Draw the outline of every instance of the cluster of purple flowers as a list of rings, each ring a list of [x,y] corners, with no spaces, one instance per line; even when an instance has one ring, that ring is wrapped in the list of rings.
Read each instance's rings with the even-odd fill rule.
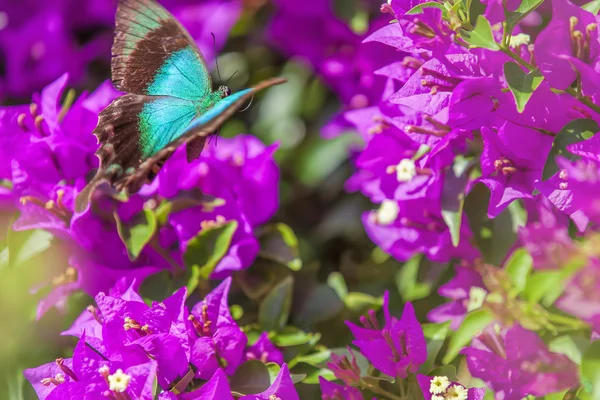
[[[578,366],[563,354],[553,353],[533,330],[548,329],[554,333],[553,323],[573,324],[568,329],[592,327],[592,340],[600,329],[600,264],[594,246],[600,211],[600,140],[598,135],[600,118],[598,8],[564,0],[532,2],[486,1],[479,17],[451,2],[389,0],[380,7],[387,23],[378,15],[364,35],[352,32],[334,14],[328,1],[313,0],[305,10],[296,10],[291,2],[281,0],[271,33],[285,52],[304,58],[339,97],[345,109],[321,130],[327,138],[352,125],[364,141],[364,148],[352,156],[357,172],[346,182],[348,191],[359,191],[380,207],[363,215],[366,231],[375,244],[402,262],[421,252],[434,261],[464,260],[453,279],[440,287],[439,294],[451,300],[428,313],[432,322],[449,322],[451,330],[457,330],[467,315],[482,308],[493,311],[492,322],[463,350],[471,375],[484,381],[499,399],[520,399],[527,395],[540,396],[579,386]],[[543,303],[577,319],[563,319],[540,309],[529,310],[516,295],[525,288],[515,289],[508,280],[509,266],[501,269],[483,265],[461,205],[477,183],[489,188],[488,218],[496,218],[517,200],[528,215],[527,224],[519,228],[514,250],[523,247],[532,258],[533,276],[556,292],[555,298],[546,297]],[[426,358],[425,341],[416,327],[410,304],[399,322],[386,315],[386,325],[379,328],[373,316],[362,321],[368,330],[349,324],[361,352],[381,373],[400,378],[417,371]],[[340,388],[322,380],[325,399],[362,399],[357,387],[368,389],[354,363],[346,360],[331,367],[346,385]],[[443,377],[417,377],[426,399],[482,398],[482,392],[445,395],[453,383]],[[286,34],[289,25],[305,23],[312,20],[318,40]],[[574,240],[568,231],[571,223],[585,240]],[[547,293],[531,295],[538,301]]]
[[[142,278],[164,269],[180,274],[184,269],[184,255],[190,240],[202,232],[236,222],[227,253],[219,259],[211,274],[212,278],[224,278],[234,271],[249,267],[258,254],[259,244],[252,230],[272,217],[278,206],[278,187],[279,171],[272,157],[277,145],[266,146],[253,136],[241,135],[231,139],[221,139],[218,146],[208,145],[200,158],[192,163],[186,163],[184,151],[179,151],[170,158],[153,183],[126,201],[102,195],[93,206],[80,213],[74,213],[74,197],[85,186],[87,173],[99,163],[94,153],[98,145],[95,137],[91,133],[95,126],[98,112],[118,95],[108,82],[89,95],[84,93],[76,101],[69,92],[64,104],[58,104],[68,78],[64,75],[33,98],[31,105],[0,108],[1,179],[12,184],[1,186],[2,210],[8,214],[19,211],[19,216],[12,226],[14,230],[43,229],[53,234],[57,244],[65,247],[68,257],[66,269],[49,278],[52,291],[39,307],[38,317],[53,306],[62,304],[68,294],[76,290],[82,290],[92,296],[102,291],[108,291],[116,281],[125,276],[140,283]],[[160,213],[155,230],[149,233],[146,246],[131,254],[119,233],[119,225],[134,224],[147,212]]]
[[[78,84],[91,73],[93,62],[108,66],[110,61],[110,50],[113,38],[114,17],[117,2],[112,0],[100,0],[92,2],[83,2],[76,0],[61,0],[45,2],[34,0],[28,0],[24,2],[4,3],[0,14],[0,57],[3,61],[5,70],[0,79],[0,98],[26,96],[53,81],[65,72],[69,73],[74,83]],[[207,61],[213,63],[215,47],[220,48],[224,45],[229,31],[241,14],[241,0],[176,1],[171,0],[162,2],[183,24],[197,42]],[[216,46],[210,34],[215,33]]]
[[[160,400],[192,399],[205,400],[233,399],[227,376],[232,376],[244,361],[257,359],[266,363],[276,361],[282,364],[278,374],[268,389],[261,393],[245,395],[239,398],[247,400],[298,399],[291,377],[280,350],[271,343],[266,335],[262,335],[254,345],[247,347],[247,338],[230,314],[227,299],[231,281],[229,277],[189,311],[185,304],[187,292],[184,287],[163,301],[147,305],[131,286],[127,287],[123,279],[107,294],[101,292],[96,297],[96,306],[89,306],[63,335],[77,336],[79,341],[70,359],[59,358],[55,361],[24,372],[40,399],[113,399],[120,400],[135,399],[154,400],[157,393]],[[163,391],[157,391],[156,382]]]
[[[553,171],[546,167],[548,155],[554,159],[553,142],[564,127],[584,119],[592,125],[599,120],[599,106],[592,101],[596,97],[598,32],[595,15],[565,0],[553,1],[553,9],[530,10],[523,12],[523,24],[501,29],[506,18],[502,1],[487,1],[480,28],[490,25],[488,43],[468,43],[458,35],[459,28],[474,28],[469,21],[451,19],[460,17],[428,3],[390,0],[381,7],[384,16],[373,21],[366,35],[355,34],[333,15],[327,1],[314,0],[305,15],[295,13],[291,2],[282,1],[272,24],[272,35],[286,52],[305,58],[338,95],[346,108],[323,129],[324,136],[330,136],[352,125],[365,141],[364,149],[353,157],[357,170],[347,183],[347,190],[361,192],[379,206],[378,210],[366,213],[362,218],[368,234],[376,244],[399,260],[404,261],[420,251],[436,262],[454,259],[474,260],[479,254],[471,242],[472,235],[460,204],[477,182],[486,185],[490,192],[488,217],[495,218],[514,201],[546,197],[561,211],[569,215],[581,230],[585,229],[594,205],[587,201],[589,196],[576,196],[577,186],[567,182],[568,169],[562,162]],[[319,40],[285,34],[291,23],[303,24],[313,20]],[[514,88],[514,78],[536,82],[526,97],[527,88]],[[551,10],[550,24],[542,30],[536,28]],[[573,144],[567,151],[571,158],[578,154]],[[577,83],[577,93],[569,85]],[[421,11],[410,10],[425,5]]]
[[[279,0],[268,32],[273,42],[289,55],[303,57],[339,97],[344,107],[323,129],[323,136],[332,137],[351,127],[359,133],[365,146],[351,156],[357,172],[345,184],[348,191],[359,191],[379,207],[362,215],[366,232],[375,244],[401,262],[421,253],[436,262],[462,261],[453,278],[437,291],[449,301],[429,311],[430,326],[450,330],[434,340],[450,339],[442,363],[449,364],[462,355],[469,377],[457,379],[434,371],[440,360],[429,341],[411,303],[406,303],[401,318],[391,316],[387,291],[383,303],[383,322],[371,310],[358,324],[348,321],[354,345],[371,366],[361,369],[351,348],[346,356],[332,354],[328,368],[342,384],[319,377],[323,400],[359,400],[368,392],[390,399],[482,400],[488,389],[498,400],[513,400],[581,389],[590,394],[589,377],[582,377],[576,356],[554,350],[544,339],[571,331],[591,333],[587,346],[600,334],[600,261],[595,246],[600,215],[600,113],[598,6],[581,7],[566,0],[553,0],[551,6],[537,2],[486,1],[480,15],[471,15],[462,2],[387,1],[364,32],[357,33],[335,14],[328,0],[313,0],[303,3]],[[53,306],[61,306],[69,293],[79,288],[97,299],[64,334],[80,338],[72,359],[60,359],[24,373],[41,399],[81,398],[155,399],[155,380],[162,390],[158,399],[233,399],[229,380],[246,360],[257,360],[282,366],[268,390],[241,399],[292,400],[299,398],[282,354],[264,332],[253,346],[228,312],[227,297],[231,272],[250,267],[260,250],[254,229],[269,220],[277,209],[279,171],[272,157],[277,146],[266,146],[252,136],[240,136],[206,148],[200,159],[188,164],[182,148],[169,159],[154,181],[128,200],[102,192],[83,213],[73,213],[73,200],[98,162],[93,154],[98,145],[91,134],[99,111],[118,95],[108,83],[75,100],[70,92],[63,96],[67,75],[61,76],[28,105],[0,108],[0,195],[2,211],[19,212],[13,230],[45,229],[67,250],[69,267],[52,280],[52,292],[40,305],[38,316]],[[200,234],[234,225],[227,250],[210,271],[210,277],[226,280],[188,312],[184,287],[162,302],[148,306],[136,292],[144,278],[162,269],[177,274],[185,268],[186,254]],[[496,218],[512,204],[522,206],[528,221],[518,228],[518,240],[500,268],[483,263],[462,205],[477,183],[488,187],[487,217]],[[145,224],[153,227],[141,246],[127,244],[122,231]],[[40,83],[22,80],[30,86],[4,89],[16,94]],[[230,19],[237,2],[222,2]]]

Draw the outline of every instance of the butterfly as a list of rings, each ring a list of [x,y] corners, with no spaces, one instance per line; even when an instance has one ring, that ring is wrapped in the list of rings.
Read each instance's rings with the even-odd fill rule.
[[[221,86],[213,92],[211,78],[205,61],[194,41],[182,25],[165,9],[153,0],[119,0],[116,15],[115,35],[112,50],[111,72],[113,85],[124,94],[116,99],[99,114],[98,124],[93,132],[101,144],[96,153],[101,163],[95,175],[76,198],[75,209],[79,213],[85,210],[95,189],[103,182],[107,182],[118,191],[124,191],[129,194],[136,193],[147,182],[154,178],[168,157],[179,147],[185,144],[188,163],[198,158],[209,135],[214,132],[258,91],[285,82],[284,78],[273,78],[262,82],[253,87],[233,93],[227,86]]]

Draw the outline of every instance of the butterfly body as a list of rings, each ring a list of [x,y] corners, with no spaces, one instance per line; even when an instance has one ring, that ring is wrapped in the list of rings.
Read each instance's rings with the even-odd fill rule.
[[[213,91],[211,78],[203,58],[195,43],[184,29],[169,12],[153,0],[120,0],[117,11],[114,43],[112,49],[112,78],[115,88],[127,93],[116,99],[100,113],[98,125],[94,131],[101,145],[96,154],[100,160],[100,166],[95,176],[76,198],[76,212],[85,210],[94,189],[105,181],[118,190],[125,190],[129,193],[136,193],[146,181],[152,179],[165,161],[180,145],[186,145],[188,162],[200,156],[207,136],[217,130],[221,124],[250,99],[255,92],[286,81],[276,78],[262,82],[255,86],[232,94],[229,88],[222,86]]]

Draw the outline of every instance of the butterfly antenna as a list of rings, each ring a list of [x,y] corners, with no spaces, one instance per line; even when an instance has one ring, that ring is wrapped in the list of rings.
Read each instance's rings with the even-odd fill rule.
[[[238,71],[236,70],[225,83],[225,86],[227,86],[230,81],[235,75]]]
[[[254,97],[254,96],[253,94],[249,103],[244,109],[239,111],[240,112],[245,112],[251,105],[253,101]]]
[[[211,32],[213,39],[214,54],[216,67],[219,79],[219,82],[222,82],[222,78],[221,77],[217,59],[218,59],[217,55],[216,42],[216,38],[213,32]]]

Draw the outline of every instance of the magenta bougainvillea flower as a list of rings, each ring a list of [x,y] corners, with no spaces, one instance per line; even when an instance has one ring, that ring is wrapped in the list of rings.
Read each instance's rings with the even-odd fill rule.
[[[331,382],[327,380],[322,377],[319,377],[319,382],[323,400],[363,400],[364,398],[360,390],[354,387],[349,386],[345,385],[341,385]]]
[[[153,396],[153,386],[156,375],[156,363],[150,359],[140,364],[135,356],[130,357],[126,352],[118,359],[107,358],[87,346],[85,336],[82,336],[74,350],[73,358],[69,359],[60,358],[53,362],[36,368],[25,370],[24,375],[31,383],[40,399],[45,400],[55,400],[83,398],[94,398],[124,396],[146,400],[151,400]]]
[[[188,318],[191,323],[194,332],[191,347],[191,356],[190,361],[196,368],[196,377],[206,379],[213,375],[218,368],[223,368],[228,375],[232,375],[243,360],[245,346],[247,342],[247,338],[233,319],[229,311],[227,298],[232,279],[227,278],[201,301],[193,307]]]
[[[246,360],[255,359],[259,360],[265,363],[273,362],[282,365],[284,361],[283,353],[269,340],[267,332],[262,333],[256,342],[246,350],[245,357]]]
[[[358,347],[363,355],[378,369],[388,375],[406,378],[409,373],[415,373],[427,357],[427,347],[421,326],[415,315],[414,309],[411,303],[406,303],[402,316],[399,320],[389,315],[389,295],[386,291],[384,298],[385,325],[381,327],[371,312],[368,318],[362,318],[361,321],[364,327],[360,327],[350,322],[346,322],[355,337],[353,344]]]
[[[271,400],[275,399],[296,400],[300,399],[294,385],[287,364],[283,364],[281,367],[277,376],[269,388],[262,392],[257,394],[247,395],[240,397],[240,400]]]
[[[566,356],[562,354],[551,352],[537,334],[516,325],[510,328],[502,329],[499,334],[492,328],[488,329],[474,339],[470,347],[465,348],[462,352],[466,357],[468,368],[473,376],[483,380],[499,395],[508,400],[518,400],[528,395],[541,396],[576,386],[579,381],[577,365]]]

